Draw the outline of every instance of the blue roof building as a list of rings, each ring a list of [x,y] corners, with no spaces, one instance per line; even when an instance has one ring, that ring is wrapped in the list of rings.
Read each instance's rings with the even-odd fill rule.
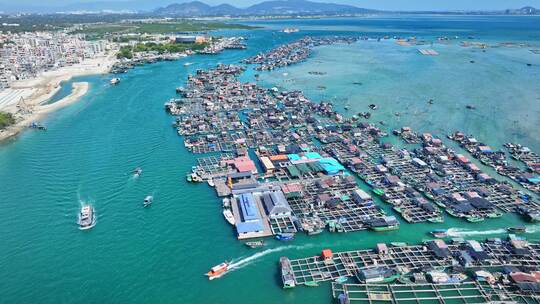
[[[251,193],[245,193],[237,196],[237,202],[241,216],[241,222],[237,223],[236,227],[238,234],[253,233],[258,232],[262,232],[264,229],[260,212],[254,197]]]
[[[258,208],[251,193],[246,193],[239,196],[238,197],[238,202],[241,212],[243,221],[260,220],[260,216]]]
[[[345,169],[336,159],[332,158],[324,158],[320,160],[319,161],[319,162],[327,175],[335,175],[345,171]]]

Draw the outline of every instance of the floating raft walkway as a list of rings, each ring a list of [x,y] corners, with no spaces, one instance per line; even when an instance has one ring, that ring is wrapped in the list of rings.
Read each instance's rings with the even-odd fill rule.
[[[334,253],[332,258],[324,260],[319,256],[310,257],[290,260],[293,276],[297,285],[303,285],[307,282],[313,282],[334,281],[339,278],[355,276],[358,269],[369,267],[382,266],[395,269],[405,269],[412,272],[419,271],[427,268],[438,269],[451,267],[457,261],[452,257],[459,256],[461,252],[469,250],[466,243],[453,243],[448,245],[449,255],[443,257],[439,256],[426,245],[418,245],[389,247],[385,253],[378,253],[376,249],[368,249]],[[486,242],[481,245],[486,254],[484,258],[473,260],[468,267],[478,267],[489,268],[505,266],[540,268],[540,245],[535,243],[529,243],[525,249],[516,249],[507,242]]]
[[[540,303],[540,296],[532,294],[518,294],[507,287],[503,287],[495,289],[490,285],[477,282],[467,282],[455,284],[346,284],[332,283],[332,295],[339,303],[356,304],[366,303],[370,304],[377,303],[391,303],[395,304],[404,303],[437,303],[441,304],[470,303]]]

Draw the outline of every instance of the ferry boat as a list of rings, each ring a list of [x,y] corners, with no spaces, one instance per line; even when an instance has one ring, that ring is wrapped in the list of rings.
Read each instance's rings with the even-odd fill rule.
[[[235,219],[230,209],[224,209],[223,212],[223,214],[228,223],[232,225],[235,225]]]
[[[290,260],[286,257],[280,257],[281,273],[283,285],[283,288],[287,288],[286,289],[295,287],[296,286],[296,282],[295,282],[291,264],[290,265]]]
[[[133,177],[137,178],[138,177],[142,174],[142,169],[139,167],[137,167],[137,168],[133,170]]]
[[[153,196],[146,196],[145,200],[144,198],[143,206],[146,207],[152,204],[153,202]]]
[[[207,277],[208,275],[209,280],[212,280],[220,277],[225,274],[228,270],[229,264],[228,262],[224,262],[220,264],[211,268],[206,274]]]
[[[265,244],[263,240],[259,240],[261,241],[246,242],[245,245],[253,249],[256,248],[262,247],[266,245]]]
[[[280,233],[276,235],[276,239],[282,241],[290,241],[294,239],[294,233]]]
[[[431,234],[432,235],[437,238],[444,238],[448,236],[448,230],[446,229],[436,229],[430,232]]]
[[[110,84],[113,85],[115,85],[119,83],[120,83],[121,79],[120,81],[120,78],[113,78],[110,80]]]
[[[84,205],[86,206],[82,206],[79,215],[79,221],[78,221],[80,230],[84,230],[91,229],[95,224],[95,213],[93,207],[90,205]]]

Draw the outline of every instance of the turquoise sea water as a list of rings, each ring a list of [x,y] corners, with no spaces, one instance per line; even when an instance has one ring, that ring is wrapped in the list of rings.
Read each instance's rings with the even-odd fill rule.
[[[305,90],[314,100],[329,99],[341,105],[349,104],[352,112],[365,111],[367,104],[375,102],[380,107],[373,120],[389,120],[388,129],[406,124],[423,131],[433,131],[442,135],[457,128],[471,132],[493,146],[514,139],[540,152],[540,86],[540,57],[528,49],[539,48],[540,17],[387,17],[360,19],[283,20],[248,23],[267,26],[260,30],[221,33],[228,35],[247,35],[248,51],[228,51],[216,56],[199,56],[137,68],[122,76],[121,85],[112,87],[107,83],[111,76],[84,77],[91,89],[79,102],[51,114],[46,120],[47,132],[27,131],[13,141],[0,144],[0,278],[0,303],[253,303],[331,303],[329,283],[316,288],[281,289],[277,264],[279,256],[300,257],[316,255],[325,247],[336,251],[369,247],[378,242],[402,241],[417,242],[428,238],[427,232],[436,227],[455,227],[457,236],[480,238],[503,235],[505,227],[524,223],[512,214],[475,225],[446,217],[445,224],[403,224],[399,231],[380,234],[365,232],[342,234],[324,234],[312,237],[300,236],[294,242],[285,244],[272,241],[264,250],[249,250],[235,239],[233,229],[222,219],[220,203],[208,185],[186,184],[185,174],[195,162],[195,157],[187,152],[170,124],[173,119],[163,111],[163,103],[174,96],[174,88],[183,84],[188,74],[200,68],[209,68],[218,63],[235,63],[250,55],[305,35],[351,34],[376,36],[413,35],[427,39],[442,35],[474,35],[479,42],[519,41],[537,45],[527,48],[499,48],[482,51],[460,48],[457,41],[432,45],[442,55],[435,57],[420,56],[414,47],[402,47],[388,41],[318,48],[310,60],[298,65],[261,75],[264,84]],[[97,226],[89,231],[79,231],[75,223],[81,202],[92,202],[98,214]],[[220,279],[209,282],[203,275],[210,267],[226,260],[238,261],[240,266]],[[288,35],[274,31],[286,26],[300,27],[301,33]],[[143,197],[154,194],[153,207],[141,208]],[[130,173],[137,165],[143,168],[143,175],[135,181]],[[540,237],[540,227],[529,226],[528,238]],[[479,108],[468,113],[463,106],[471,102]],[[308,75],[307,71],[326,71],[324,76]],[[242,79],[251,80],[254,72],[249,70]],[[426,109],[428,98],[434,98],[435,104]],[[399,121],[394,121],[394,112],[400,112]],[[328,87],[323,92],[317,88],[320,84]],[[357,81],[363,82],[361,86],[350,84]],[[195,62],[184,68],[183,62]]]

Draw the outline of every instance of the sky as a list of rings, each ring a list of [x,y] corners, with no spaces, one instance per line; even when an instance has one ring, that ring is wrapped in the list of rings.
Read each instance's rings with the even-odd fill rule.
[[[312,0],[320,2],[329,2],[354,5],[359,7],[386,10],[474,10],[481,9],[488,10],[495,9],[520,8],[524,6],[532,6],[540,9],[540,0]],[[61,6],[84,2],[98,2],[106,0],[19,0],[15,1],[11,0],[0,0],[0,3],[25,5],[54,6]],[[245,7],[257,3],[265,1],[263,0],[200,0],[203,2],[213,5],[224,3],[228,3],[240,7]],[[188,0],[156,0],[156,4],[161,5],[164,3],[175,3],[188,2]],[[134,0],[112,0],[127,2]]]

